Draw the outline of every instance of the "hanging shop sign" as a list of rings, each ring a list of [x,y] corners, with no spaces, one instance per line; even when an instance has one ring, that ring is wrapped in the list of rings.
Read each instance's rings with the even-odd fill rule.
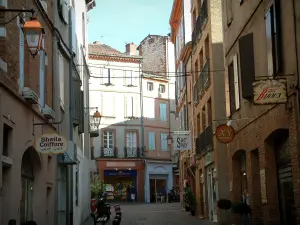
[[[277,104],[286,103],[287,101],[287,83],[286,79],[282,79],[274,80],[268,79],[270,80],[264,80],[256,81],[253,83],[254,99],[254,103],[262,105],[263,104]]]
[[[235,132],[232,126],[229,126],[225,124],[224,124],[217,126],[215,133],[217,139],[222,143],[229,143],[233,140],[235,136]]]
[[[174,149],[175,151],[179,151],[192,150],[192,145],[191,136],[190,132],[174,132]]]
[[[66,152],[68,147],[68,143],[66,139],[62,136],[59,135],[55,133],[50,133],[52,134],[43,134],[40,138],[36,139],[35,144],[35,148],[39,153],[46,154],[61,154]]]

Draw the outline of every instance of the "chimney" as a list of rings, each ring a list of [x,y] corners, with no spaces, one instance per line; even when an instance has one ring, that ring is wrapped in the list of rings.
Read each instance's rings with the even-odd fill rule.
[[[131,55],[137,55],[137,50],[136,49],[137,47],[133,42],[131,43],[126,44],[126,54]]]
[[[93,44],[96,45],[101,45],[101,42],[99,41],[94,41]]]

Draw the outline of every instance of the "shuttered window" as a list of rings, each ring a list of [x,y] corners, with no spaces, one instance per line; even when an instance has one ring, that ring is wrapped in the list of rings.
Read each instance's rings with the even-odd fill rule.
[[[228,67],[228,72],[229,86],[229,90],[230,106],[230,114],[232,115],[236,110],[235,92],[234,73],[234,67],[232,62]]]
[[[155,150],[156,148],[155,143],[156,145],[155,140],[155,132],[149,131],[148,134],[148,150]]]
[[[84,133],[84,91],[81,91],[80,89],[80,99],[78,107],[79,107],[79,121],[78,132],[81,133],[79,134]]]
[[[281,61],[280,54],[281,49],[280,38],[280,25],[279,14],[276,10],[276,9],[275,5],[272,5],[266,13],[265,16],[266,41],[267,51],[268,76],[274,76],[278,73],[280,72],[281,66]],[[279,0],[275,2],[278,4]]]
[[[253,97],[253,88],[252,83],[254,82],[255,76],[254,54],[253,34],[254,33],[250,33],[246,35],[241,37],[239,41],[240,62],[241,79],[242,97],[246,99],[249,99]]]

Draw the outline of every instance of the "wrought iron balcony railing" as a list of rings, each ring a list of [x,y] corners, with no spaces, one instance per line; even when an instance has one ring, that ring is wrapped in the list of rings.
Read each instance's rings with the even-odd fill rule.
[[[200,154],[213,147],[213,134],[212,125],[210,125],[197,137],[196,142],[196,154]]]
[[[124,147],[124,157],[127,158],[141,158],[145,157],[145,148],[141,147]]]
[[[204,93],[204,89],[209,87],[210,83],[209,63],[209,59],[207,59],[202,70],[201,71],[199,75],[193,90],[194,100],[195,101],[199,99],[198,96],[201,96],[202,93]]]
[[[101,152],[101,156],[99,157],[104,158],[117,158],[118,156],[118,152],[116,147],[102,147],[100,148]]]
[[[192,42],[193,46],[195,46],[197,41],[196,41],[199,36],[201,36],[201,35],[203,28],[207,21],[208,13],[207,0],[204,0],[202,4],[200,14],[197,18],[196,22],[192,35]]]

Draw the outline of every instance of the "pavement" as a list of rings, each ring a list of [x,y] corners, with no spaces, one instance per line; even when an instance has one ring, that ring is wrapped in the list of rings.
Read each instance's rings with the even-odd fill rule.
[[[180,203],[150,204],[132,203],[131,204],[125,203],[120,203],[122,214],[122,220],[120,225],[183,225],[187,224],[192,225],[211,225],[216,224],[210,221],[205,220],[201,220],[196,217],[189,215],[189,212],[187,212],[181,208]],[[109,221],[107,225],[112,225],[112,221],[114,217],[114,213],[113,204],[111,204],[112,208],[112,217],[110,221]],[[93,225],[92,219],[84,225]]]

